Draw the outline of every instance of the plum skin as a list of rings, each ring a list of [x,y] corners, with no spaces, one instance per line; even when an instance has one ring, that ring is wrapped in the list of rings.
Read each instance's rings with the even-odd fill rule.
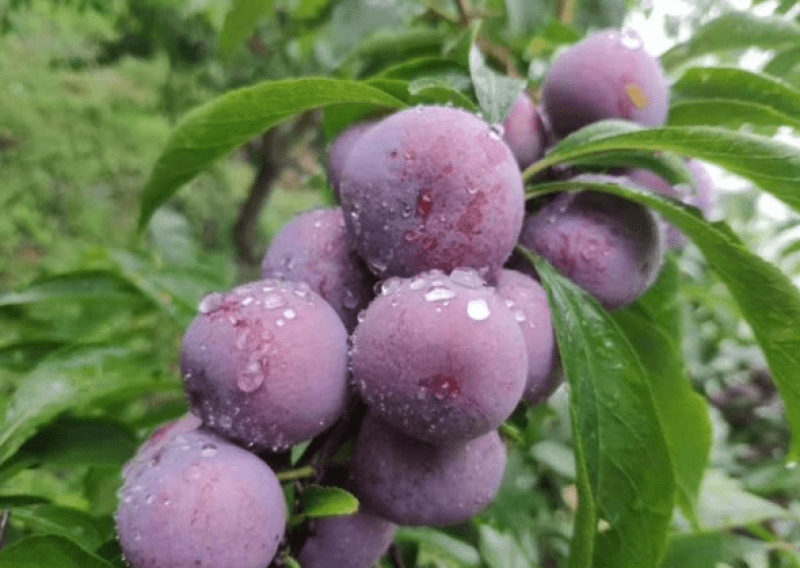
[[[397,529],[397,525],[374,514],[362,506],[358,512],[351,515],[326,518],[314,521],[311,534],[305,543],[298,557],[303,568],[373,568],[392,542]]]
[[[506,463],[506,449],[496,430],[466,442],[444,445],[435,445],[398,433],[371,412],[366,417],[356,441],[351,466],[351,476],[355,493],[359,500],[380,516],[401,525],[412,526],[445,526],[464,522],[484,509],[495,498],[503,479]]]
[[[528,372],[526,384],[522,399],[530,405],[536,405],[550,396],[563,381],[560,363],[547,295],[541,284],[528,275],[509,269],[504,269],[498,278],[497,291],[511,310],[522,331],[526,343],[528,358]]]
[[[340,196],[348,231],[359,254],[378,277],[409,276],[431,269],[440,269],[447,272],[462,266],[474,268],[490,279],[494,277],[510,254],[518,237],[524,211],[524,192],[520,169],[510,149],[486,122],[465,111],[448,107],[420,106],[393,114],[372,127],[356,142],[344,165],[340,187]]]
[[[286,527],[287,509],[279,481],[268,465],[254,455],[207,431],[197,430],[180,434],[139,463],[130,467],[121,491],[116,519],[118,537],[127,562],[134,568],[184,568],[190,566],[203,566],[209,568],[263,568],[273,560]]]
[[[546,144],[546,131],[541,117],[530,97],[523,91],[516,100],[503,124],[503,138],[513,153],[521,170],[526,168],[543,156]]]
[[[509,309],[493,289],[485,286],[475,271],[460,269],[448,277],[440,271],[431,271],[409,279],[394,279],[384,284],[382,292],[368,307],[352,338],[351,367],[353,380],[364,401],[379,413],[382,419],[404,433],[434,443],[446,443],[474,438],[495,429],[512,413],[522,396],[528,368],[527,353],[522,332]]]
[[[662,126],[666,120],[669,104],[669,86],[658,60],[643,49],[640,38],[630,31],[612,31],[593,34],[568,49],[553,61],[543,86],[543,101],[544,111],[555,134],[561,138],[591,123],[605,119],[626,119],[651,127]]]
[[[344,412],[347,398],[347,332],[335,311],[305,284],[278,280],[264,280],[239,287],[228,293],[208,296],[201,305],[201,312],[190,325],[184,336],[181,363],[185,390],[193,412],[202,418],[204,424],[226,438],[256,451],[278,451],[320,434]]]
[[[367,306],[373,297],[374,276],[369,272],[361,259],[354,253],[345,228],[344,218],[340,208],[309,210],[288,222],[273,239],[262,262],[262,278],[282,278],[297,282],[305,282],[337,311],[349,333],[355,328],[358,313]]]
[[[617,196],[590,191],[578,191],[560,194],[536,213],[526,219],[520,239],[520,244],[537,252],[547,260],[560,272],[594,297],[608,310],[618,309],[633,302],[652,285],[659,273],[664,259],[665,238],[663,224],[647,208],[634,202]],[[608,178],[599,176],[590,176],[595,181]],[[527,272],[532,269],[519,266],[520,271]]]

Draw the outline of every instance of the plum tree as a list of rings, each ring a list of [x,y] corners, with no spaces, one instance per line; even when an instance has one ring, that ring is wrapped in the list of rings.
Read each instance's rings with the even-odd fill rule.
[[[344,163],[355,143],[365,132],[375,124],[375,121],[364,121],[353,125],[338,135],[331,145],[329,151],[327,165],[327,171],[328,179],[335,196],[339,198],[339,186]]]
[[[460,266],[472,267],[488,278],[494,278],[511,252],[519,234],[524,210],[524,193],[520,170],[510,149],[487,123],[466,111],[450,107],[421,106],[391,115],[365,132],[355,144],[344,164],[340,186],[340,195],[346,223],[356,249],[379,278],[394,276],[410,276],[429,269],[441,269],[447,273]]]
[[[370,512],[362,506],[358,512],[352,515],[325,518],[314,521],[311,534],[305,543],[298,557],[303,568],[373,568],[389,547],[397,530],[397,525]]]
[[[658,60],[644,50],[641,38],[631,30],[595,33],[566,50],[552,63],[543,86],[543,106],[551,127],[558,137],[563,137],[593,122],[612,118],[632,120],[646,126],[659,126],[665,124],[669,101],[669,86]]]
[[[119,494],[119,504],[116,519],[119,541],[127,561],[133,568],[184,568],[190,566],[201,566],[209,568],[264,568],[274,557],[285,530],[287,513],[283,492],[276,476],[267,464],[254,455],[207,431],[196,430],[179,434],[153,451],[136,457],[140,461],[127,469],[124,484]]]
[[[516,100],[503,124],[503,138],[513,153],[521,169],[525,169],[543,155],[546,141],[545,127],[539,112],[528,95],[523,91]]]
[[[347,393],[347,332],[335,311],[306,284],[279,280],[264,280],[239,287],[226,294],[212,294],[202,301],[199,314],[188,328],[183,340],[182,363],[185,389],[193,412],[202,418],[204,424],[231,440],[257,450],[280,450],[319,434],[336,420],[345,409]]]
[[[704,165],[696,160],[688,160],[687,166],[693,175],[695,186],[694,190],[687,186],[673,186],[659,176],[647,170],[637,169],[630,172],[627,176],[633,183],[658,194],[676,199],[682,202],[699,208],[705,217],[709,217],[716,201],[715,186]],[[678,229],[670,225],[667,230],[667,245],[673,249],[682,249],[685,245],[687,240],[685,235]]]
[[[559,359],[548,301],[547,294],[540,284],[530,276],[511,269],[504,269],[498,278],[497,291],[512,311],[515,319],[521,327],[527,348],[528,360],[527,380],[522,399],[532,405],[542,402],[559,386],[563,378],[560,367]]]
[[[262,277],[267,278],[283,278],[298,282],[305,282],[334,308],[342,319],[349,332],[355,328],[359,311],[365,308],[373,296],[374,276],[369,272],[361,259],[353,252],[340,208],[312,210],[298,216],[285,225],[273,239],[262,263]]]
[[[410,435],[432,442],[447,442],[474,438],[495,429],[511,414],[521,397],[525,384],[528,365],[525,341],[514,316],[493,288],[487,287],[473,269],[457,269],[448,277],[440,271],[431,271],[409,279],[393,279],[384,283],[381,294],[368,307],[352,338],[351,364],[353,379],[364,400],[394,427]]]
[[[644,293],[655,280],[663,263],[665,238],[663,223],[644,206],[617,196],[590,191],[579,191],[560,194],[526,219],[520,239],[520,244],[534,250],[550,262],[560,272],[595,297],[606,309],[613,310],[631,303]],[[586,176],[594,180],[619,181],[614,178]]]
[[[356,440],[351,466],[351,474],[356,495],[366,506],[382,517],[401,525],[417,526],[422,525],[443,526],[464,522],[485,508],[494,498],[502,482],[506,463],[506,449],[496,430],[469,441],[444,445],[431,444],[400,433],[381,421],[374,413],[368,413]]]

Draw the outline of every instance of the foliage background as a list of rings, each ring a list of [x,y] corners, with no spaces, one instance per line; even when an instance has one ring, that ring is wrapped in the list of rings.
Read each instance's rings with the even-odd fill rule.
[[[284,221],[308,207],[333,203],[322,168],[325,146],[341,127],[374,107],[352,106],[305,112],[245,144],[205,169],[155,212],[142,237],[136,231],[145,186],[176,125],[187,112],[233,89],[290,77],[313,76],[361,80],[392,67],[395,78],[409,80],[409,96],[431,101],[442,95],[475,105],[466,58],[472,36],[462,20],[465,3],[445,0],[278,0],[261,2],[185,0],[0,0],[0,416],[0,536],[0,566],[122,566],[112,521],[122,465],[154,427],[186,412],[177,362],[181,336],[203,294],[257,277],[259,256]],[[677,512],[670,523],[670,542],[658,565],[665,567],[800,567],[800,468],[786,466],[791,428],[762,353],[737,304],[695,246],[671,261],[658,293],[672,294],[670,317],[685,359],[675,359],[705,402],[714,436],[693,520]],[[800,11],[791,0],[744,5],[704,1],[692,6],[689,15],[664,20],[666,36],[688,47],[665,56],[676,96],[671,125],[715,124],[731,130],[790,140],[800,119]],[[444,530],[403,529],[385,566],[512,568],[579,565],[571,552],[579,483],[568,391],[562,388],[547,405],[517,412],[504,431],[511,447],[506,483],[495,504],[472,523]],[[535,91],[555,53],[591,29],[646,21],[652,8],[618,1],[488,0],[470,3],[469,14],[483,16],[478,44],[494,69],[526,79]],[[718,172],[722,192],[717,212],[751,248],[797,281],[800,271],[798,217],[741,179]],[[726,94],[729,114],[709,115],[703,102],[722,108],[719,93],[704,94],[683,72],[687,65],[744,65],[764,76],[779,77],[786,89],[747,100],[747,77],[734,77]],[[732,13],[736,21],[723,31],[701,26]],[[616,318],[621,328],[637,324],[630,314]],[[423,57],[437,58],[426,72]],[[481,105],[486,114],[503,112]]]

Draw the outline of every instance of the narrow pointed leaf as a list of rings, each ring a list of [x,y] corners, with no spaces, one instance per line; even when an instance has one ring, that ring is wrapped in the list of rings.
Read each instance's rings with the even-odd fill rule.
[[[138,294],[137,290],[118,275],[107,271],[79,271],[59,275],[34,282],[24,289],[18,292],[12,292],[0,295],[0,306],[17,305],[50,301],[94,300],[98,301],[117,300],[130,300]]]
[[[748,12],[729,12],[708,23],[694,33],[691,39],[670,49],[661,56],[661,62],[668,71],[692,59],[703,55],[747,48],[777,49],[800,45],[800,26],[788,19],[776,17],[760,17]]]
[[[656,568],[666,546],[668,527],[674,504],[675,485],[667,445],[645,373],[635,351],[615,322],[597,301],[560,274],[548,262],[531,255],[549,298],[561,357],[571,390],[571,405],[576,425],[572,434],[583,452],[576,452],[577,469],[585,468],[591,493],[579,492],[579,503],[594,499],[598,518],[610,524],[610,528],[596,533],[592,567],[638,566]],[[577,529],[585,532],[592,513],[585,513]],[[580,541],[574,540],[573,552],[585,557],[586,552],[577,547]],[[587,565],[583,561],[570,566]]]
[[[114,568],[111,564],[80,546],[68,538],[57,535],[45,535],[43,536],[32,536],[13,543],[4,548],[0,553],[0,565],[4,568],[30,568],[43,565],[43,560],[48,568]]]
[[[671,105],[668,120],[668,126],[721,126],[737,129],[745,125],[774,127],[789,126],[800,128],[800,118],[791,117],[776,111],[768,106],[753,103],[720,99],[688,99],[675,102]]]
[[[703,99],[720,99],[751,103],[770,108],[794,121],[800,120],[800,91],[778,79],[759,73],[736,68],[704,67],[688,69],[672,87],[672,91],[678,98]]]
[[[699,522],[696,509],[701,484],[708,461],[712,438],[711,425],[705,401],[693,388],[684,370],[685,364],[681,350],[681,327],[677,291],[679,279],[677,266],[670,261],[665,266],[655,287],[634,305],[613,315],[615,320],[625,332],[643,363],[669,448],[677,489],[677,501],[684,513],[696,526]]]
[[[157,384],[150,375],[140,357],[126,348],[88,345],[73,348],[55,355],[42,363],[22,380],[10,399],[0,434],[0,465],[9,460],[21,446],[39,430],[64,411],[86,405],[103,398],[130,390],[136,390],[148,385],[154,389]]]
[[[715,127],[699,126],[644,129],[631,122],[615,120],[606,120],[586,127],[565,138],[547,155],[524,172],[524,178],[529,180],[539,172],[557,163],[567,162],[586,156],[621,150],[656,151],[667,151],[694,157],[720,166],[751,181],[791,207],[800,211],[800,152],[797,147],[764,137]]]
[[[473,45],[470,51],[469,58],[470,71],[476,95],[483,113],[485,120],[491,124],[501,123],[506,117],[520,94],[526,86],[526,80],[516,79],[499,74],[487,66],[483,56],[477,46]]]
[[[267,82],[229,92],[189,113],[174,130],[154,167],[143,193],[138,229],[143,229],[156,209],[182,186],[218,159],[226,155],[257,135],[294,115],[313,109],[337,104],[358,103],[397,108],[405,106],[402,101],[374,87],[354,81],[320,78],[302,78]]]
[[[775,267],[748,250],[739,237],[723,222],[710,223],[696,210],[651,193],[610,183],[581,182],[560,182],[537,185],[535,193],[581,189],[590,189],[609,192],[640,202],[656,211],[686,234],[703,253],[709,265],[726,285],[741,311],[742,315],[752,328],[757,342],[763,351],[775,382],[784,402],[793,440],[789,455],[790,460],[800,459],[800,384],[797,380],[797,371],[800,367],[800,292],[788,277]]]

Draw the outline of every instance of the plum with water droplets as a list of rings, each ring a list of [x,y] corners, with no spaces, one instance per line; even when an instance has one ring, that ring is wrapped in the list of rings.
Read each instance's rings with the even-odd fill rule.
[[[311,210],[296,217],[286,224],[273,239],[262,263],[262,277],[267,278],[284,278],[292,281],[308,283],[311,289],[328,302],[341,317],[349,332],[354,329],[359,311],[365,308],[374,295],[372,290],[375,279],[358,256],[354,253],[346,230],[341,208]]]
[[[514,247],[521,226],[524,207],[524,192],[520,170],[510,149],[485,121],[468,112],[451,107],[421,106],[391,115],[372,127],[357,141],[344,164],[340,188],[340,196],[348,231],[358,252],[378,277],[400,276],[407,277],[429,269],[440,269],[447,272],[462,266],[474,268],[490,279],[494,278]]]
[[[541,284],[528,275],[509,269],[504,269],[498,278],[497,291],[511,310],[523,333],[527,347],[528,361],[528,372],[526,384],[522,399],[532,405],[538,404],[550,396],[563,380],[547,295]]]
[[[520,239],[520,244],[535,251],[551,263],[558,271],[597,299],[606,309],[613,310],[632,303],[652,285],[659,273],[664,259],[665,240],[663,223],[649,210],[640,204],[614,195],[590,191],[579,191],[560,194],[526,219]],[[604,176],[585,176],[586,180],[620,182],[615,178]],[[531,266],[522,263],[514,267],[524,272],[534,273]]]
[[[385,420],[400,431],[430,442],[443,443],[474,438],[497,428],[513,411],[522,396],[528,369],[527,352],[523,335],[512,313],[494,289],[487,286],[474,270],[457,269],[450,277],[439,271],[432,271],[407,279],[399,279],[369,305],[352,338],[351,364],[354,383],[367,404]]]
[[[382,517],[401,525],[416,526],[424,525],[445,526],[464,522],[484,509],[494,498],[502,482],[506,464],[506,449],[497,431],[492,431],[469,441],[442,445],[428,443],[398,432],[383,422],[373,413],[368,413],[356,440],[351,466],[351,476],[355,493],[363,504]]]
[[[561,138],[591,123],[606,119],[625,119],[650,127],[661,126],[665,123],[669,105],[669,85],[658,60],[644,50],[641,38],[631,30],[595,33],[569,48],[557,57],[550,68],[543,85],[543,103],[544,111],[555,134]]]
[[[116,522],[118,536],[126,561],[134,568],[185,568],[199,566],[207,568],[263,568],[271,562],[285,531],[287,511],[282,490],[277,478],[268,465],[254,455],[207,431],[196,430],[178,434],[165,444],[150,442],[150,451],[136,457],[126,469],[124,485],[120,491]]]
[[[183,340],[182,363],[184,386],[193,412],[202,418],[204,424],[227,438],[256,451],[268,450],[277,451],[318,435],[334,422],[345,410],[347,394],[347,332],[335,311],[306,284],[270,279],[241,286],[225,294],[213,294],[201,303],[201,312],[188,328]]]

